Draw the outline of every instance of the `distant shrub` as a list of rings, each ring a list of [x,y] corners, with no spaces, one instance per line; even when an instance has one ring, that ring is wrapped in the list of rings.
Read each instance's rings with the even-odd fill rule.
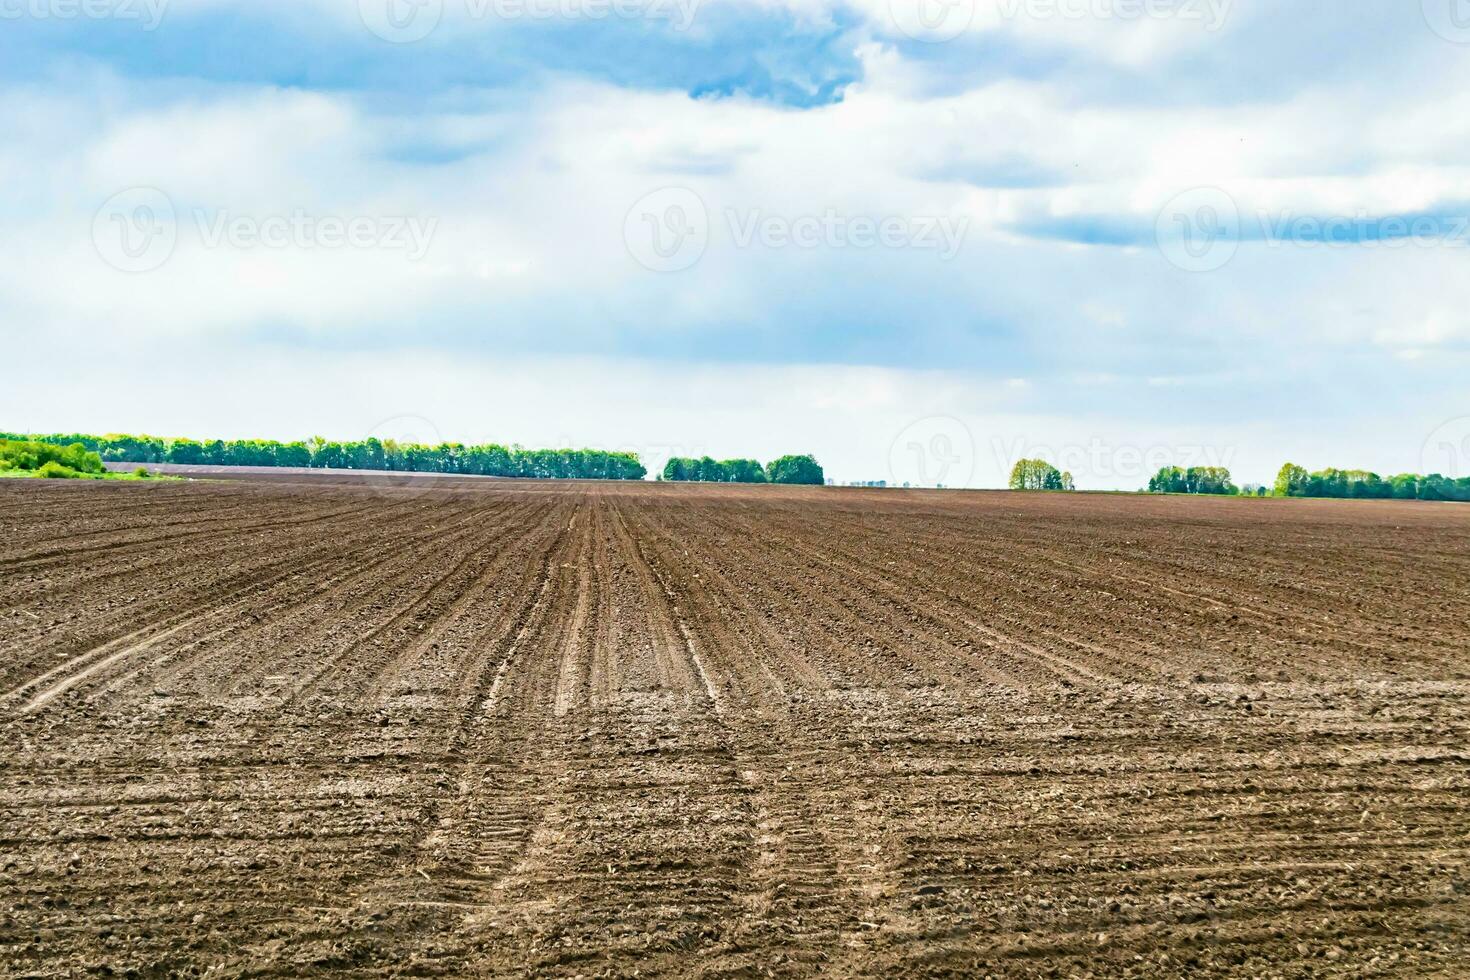
[[[41,466],[37,471],[38,477],[46,479],[77,479],[81,477],[80,473],[55,461],[50,461]]]
[[[0,441],[0,469],[11,470],[34,470],[40,467],[41,462],[37,447],[31,444],[18,442]]]
[[[38,471],[53,463],[59,467],[71,471],[72,475],[102,473],[104,469],[100,455],[89,451],[80,442],[64,446],[34,441],[0,439],[0,469]]]
[[[146,467],[139,467],[135,469],[134,474],[138,479],[149,479],[152,475]]]

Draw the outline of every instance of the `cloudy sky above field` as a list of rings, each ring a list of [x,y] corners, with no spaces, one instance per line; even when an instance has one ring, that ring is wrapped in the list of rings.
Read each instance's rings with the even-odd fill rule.
[[[998,485],[1015,455],[1045,454],[1072,468],[1083,488],[1138,487],[1159,461],[1226,462],[1241,480],[1268,481],[1281,462],[1470,472],[1444,445],[1470,437],[1470,206],[1470,11],[1448,0],[665,0],[0,0],[0,338],[11,355],[0,385],[0,429],[144,430],[165,435],[353,438],[398,427],[458,440],[606,446],[727,456],[813,450],[839,480],[888,478]]]

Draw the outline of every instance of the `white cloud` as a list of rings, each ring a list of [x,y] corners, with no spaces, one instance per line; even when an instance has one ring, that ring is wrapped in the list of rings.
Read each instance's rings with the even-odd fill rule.
[[[1460,194],[1467,173],[1457,157],[1400,163],[1391,144],[1357,146],[1360,157],[1392,161],[1352,173],[1304,176],[1327,142],[1335,152],[1353,111],[1309,94],[1271,110],[1074,106],[1054,83],[1012,81],[953,96],[927,98],[867,83],[841,103],[799,112],[745,99],[710,101],[566,80],[524,104],[414,116],[383,115],[348,95],[236,88],[203,89],[154,107],[129,98],[86,139],[63,147],[55,135],[87,132],[97,113],[87,93],[45,97],[46,124],[33,112],[11,110],[18,138],[0,160],[25,203],[0,271],[4,297],[57,329],[173,335],[238,330],[273,322],[346,333],[395,319],[412,323],[473,316],[492,334],[503,311],[534,308],[537,294],[644,295],[664,304],[653,322],[757,318],[782,298],[760,293],[771,262],[830,270],[832,255],[739,250],[725,228],[729,211],[796,217],[821,214],[954,216],[971,222],[966,253],[952,266],[929,269],[932,277],[973,276],[975,289],[1033,311],[1046,281],[1060,276],[1082,286],[1100,275],[1095,248],[1077,258],[1062,244],[1031,249],[1018,269],[1004,227],[1040,217],[1132,217],[1148,226],[1162,203],[1185,186],[1218,183],[1232,190],[1245,214],[1425,211]],[[314,217],[409,216],[438,221],[431,249],[421,262],[380,249],[209,249],[198,223],[225,214],[266,220],[304,210]],[[628,207],[653,188],[688,185],[704,198],[714,226],[704,265],[683,279],[656,280],[630,259],[621,235]],[[93,211],[114,192],[134,184],[165,189],[180,211],[180,245],[164,268],[146,275],[122,275],[99,261],[91,238]],[[447,135],[469,141],[497,133],[495,148],[431,167],[394,160],[392,148]],[[1385,265],[1391,275],[1336,284],[1376,301],[1398,290],[1410,309],[1434,262]],[[1146,279],[1128,309],[1107,299],[1109,324],[1157,321],[1157,294]],[[1010,164],[1055,186],[975,187],[961,178]],[[1359,133],[1394,135],[1389,106],[1382,117],[1358,118]],[[1285,250],[1276,258],[1310,272],[1321,265]],[[8,104],[35,105],[34,93],[21,89]],[[815,297],[844,285],[817,278]],[[130,82],[107,80],[126,95]]]
[[[718,455],[782,448],[741,442],[749,426],[831,446],[847,477],[881,477],[867,453],[878,433],[928,415],[953,415],[1053,442],[1089,438],[1088,424],[1025,422],[1048,397],[1071,406],[1079,418],[1128,418],[1134,409],[1084,392],[1154,387],[1153,400],[1223,377],[1211,402],[1223,414],[1282,415],[1274,396],[1296,361],[1316,362],[1325,377],[1354,358],[1463,349],[1470,292],[1461,250],[1435,246],[1324,248],[1247,243],[1225,269],[1193,277],[1169,266],[1145,238],[1128,249],[1016,234],[1026,223],[1094,220],[1149,229],[1164,202],[1201,184],[1227,188],[1246,217],[1462,210],[1470,171],[1470,65],[1449,70],[1432,91],[1395,77],[1324,83],[1248,103],[1104,97],[1066,71],[1019,73],[941,90],[929,83],[950,63],[917,56],[883,25],[888,2],[865,1],[872,24],[850,37],[866,73],[837,103],[798,110],[751,98],[693,99],[671,86],[636,88],[562,74],[515,98],[469,89],[395,101],[372,93],[134,78],[91,67],[0,90],[0,169],[9,234],[0,241],[0,338],[60,351],[91,345],[146,361],[171,344],[201,345],[229,360],[258,358],[259,334],[301,336],[338,354],[309,356],[322,391],[289,394],[277,419],[319,417],[344,436],[396,412],[503,419],[486,437],[581,442],[616,433],[661,431],[676,396],[599,411],[598,368],[570,371],[542,359],[500,389],[492,417],[463,400],[434,402],[436,371],[465,393],[491,383],[489,366],[461,373],[457,361],[487,349],[617,350],[681,354],[703,330],[726,339],[712,359],[804,361],[809,367],[679,367],[678,397],[707,401],[674,435]],[[970,222],[964,249],[955,259],[877,250],[739,248],[726,225],[728,214],[942,217]],[[293,216],[437,221],[429,250],[420,260],[383,248],[210,246],[195,213],[261,222]],[[1212,41],[1165,22],[976,22],[975,30],[1084,51],[1097,60],[1156,68],[1251,23],[1242,9]],[[628,209],[648,192],[671,185],[696,191],[712,220],[708,250],[694,269],[660,277],[637,264],[622,237]],[[157,271],[128,275],[104,264],[92,236],[97,207],[131,185],[164,189],[178,210],[178,245]],[[354,31],[355,4],[276,5],[276,16]],[[165,428],[183,409],[160,398],[132,421],[76,420],[76,426]],[[407,406],[355,391],[419,356],[400,376]],[[670,390],[664,368],[619,362],[639,393]],[[829,0],[763,0],[795,9],[812,24],[836,21]],[[742,383],[763,406],[747,419],[717,404],[741,404]],[[229,424],[230,416],[188,408],[205,430]],[[175,0],[185,15],[237,0]],[[1155,439],[1234,439],[1228,428]],[[560,406],[557,379],[573,378],[580,394]],[[865,421],[850,435],[839,422],[844,412]],[[353,354],[391,343],[400,354]],[[892,369],[900,361],[949,373]],[[1403,371],[1443,366],[1426,357]],[[16,390],[9,411],[30,406]],[[221,389],[246,382],[224,372]]]

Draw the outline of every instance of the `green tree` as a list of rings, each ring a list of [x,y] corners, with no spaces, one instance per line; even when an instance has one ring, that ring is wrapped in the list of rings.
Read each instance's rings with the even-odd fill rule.
[[[1409,474],[1401,474],[1391,478],[1390,483],[1391,496],[1396,499],[1417,499],[1420,479],[1417,475]]]
[[[277,459],[278,465],[289,467],[305,468],[310,466],[311,460],[311,455],[309,450],[303,442],[298,441],[281,446],[277,453]]]
[[[728,482],[743,483],[768,483],[765,470],[757,460],[747,459],[732,459],[722,461],[720,465]]]
[[[1188,492],[1188,485],[1185,472],[1182,468],[1175,466],[1167,466],[1160,469],[1149,481],[1148,490],[1152,493],[1183,493]]]
[[[205,447],[201,444],[192,440],[184,439],[176,439],[171,442],[168,448],[166,456],[167,462],[181,464],[203,464],[205,460]]]
[[[1055,467],[1043,460],[1037,459],[1021,459],[1014,465],[1010,475],[1009,487],[1013,490],[1035,491],[1042,490],[1063,490],[1063,475]]]
[[[1224,495],[1238,495],[1238,488],[1232,483],[1230,471],[1223,467],[1190,467],[1185,474],[1186,492],[1197,494]]]
[[[1280,497],[1297,497],[1306,496],[1311,482],[1311,477],[1303,467],[1288,462],[1281,469],[1276,480],[1273,491],[1274,495]]]
[[[824,470],[812,455],[788,455],[778,458],[767,465],[766,474],[769,482],[777,484],[812,485],[823,485],[825,481]]]
[[[1160,469],[1149,481],[1148,490],[1154,493],[1236,495],[1241,491],[1231,481],[1231,475],[1228,469],[1221,467],[1191,467],[1186,470],[1177,466],[1167,466]]]

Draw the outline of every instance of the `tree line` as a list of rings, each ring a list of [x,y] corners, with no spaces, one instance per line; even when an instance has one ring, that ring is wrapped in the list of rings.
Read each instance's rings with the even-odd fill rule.
[[[717,461],[707,456],[698,459],[682,457],[671,458],[658,478],[662,481],[681,482],[765,483],[796,485],[824,485],[825,479],[824,470],[812,455],[788,455],[772,461],[764,467],[755,459],[734,459]]]
[[[1455,479],[1436,474],[1425,475],[1405,474],[1384,478],[1370,471],[1329,468],[1312,473],[1297,464],[1287,463],[1281,468],[1273,488],[1260,487],[1246,492],[1261,496],[1319,498],[1358,499],[1408,499],[1454,501],[1470,501],[1470,478]],[[1222,467],[1164,467],[1149,481],[1148,491],[1158,493],[1236,495],[1243,492],[1232,483],[1229,470]]]
[[[121,434],[70,434],[26,435],[0,432],[7,449],[0,469],[35,470],[47,465],[81,474],[100,472],[96,461],[400,471],[543,479],[596,479],[641,480],[648,474],[636,453],[569,449],[529,450],[516,445],[443,443],[428,445],[373,438],[344,442],[316,438],[286,443],[270,440],[197,440]],[[1470,501],[1470,477],[1456,479],[1437,474],[1402,474],[1386,478],[1365,470],[1325,469],[1314,473],[1290,462],[1282,467],[1271,494],[1280,497]],[[786,455],[764,466],[752,459],[672,458],[658,478],[667,481],[820,485],[826,482],[823,469],[812,455]],[[1226,467],[1167,467],[1149,480],[1148,492],[1225,495],[1241,494]],[[1021,459],[1012,467],[1009,484],[1012,490],[1074,491],[1073,476],[1040,459]]]
[[[1162,467],[1149,481],[1148,492],[1177,494],[1238,495],[1241,491],[1231,480],[1230,471],[1225,467],[1205,466],[1183,468],[1176,466]]]
[[[1385,478],[1367,470],[1343,470],[1331,468],[1311,473],[1297,464],[1286,463],[1278,474],[1274,489],[1275,496],[1356,499],[1408,499],[1454,501],[1470,501],[1470,477],[1455,479],[1438,474],[1421,475],[1403,474]]]
[[[0,439],[13,439],[60,446],[78,445],[108,462],[349,469],[477,475],[517,478],[641,480],[648,474],[636,453],[571,449],[527,449],[517,446],[448,444],[426,445],[370,437],[361,441],[339,442],[320,438],[286,443],[270,440],[197,440],[121,434],[104,435],[66,434],[24,436],[0,433]]]

